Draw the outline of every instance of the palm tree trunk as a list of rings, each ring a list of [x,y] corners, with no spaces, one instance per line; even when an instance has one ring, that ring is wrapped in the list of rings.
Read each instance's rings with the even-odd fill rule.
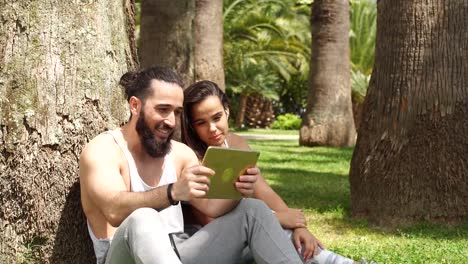
[[[247,102],[248,96],[243,94],[241,94],[241,96],[239,104],[239,110],[238,114],[236,118],[235,125],[236,129],[241,129],[243,125],[245,114]]]
[[[266,128],[273,122],[274,118],[274,114],[272,102],[271,100],[258,94],[252,95],[248,97],[246,104],[246,109],[250,110],[245,112],[245,116],[244,118],[247,123],[249,127],[258,128]]]
[[[193,0],[160,0],[156,1],[142,0],[142,7],[139,49],[139,55],[142,67],[146,67],[157,64],[173,67],[176,71],[182,75],[185,85],[189,85],[195,81],[207,79],[215,82],[224,90],[225,85],[223,59],[223,26],[222,15],[223,1]]]
[[[466,60],[467,26],[467,1],[447,1],[443,0],[429,1],[418,0],[412,1],[398,0],[396,1],[380,1],[378,5],[376,55],[374,68],[364,106],[357,144],[353,155],[350,174],[352,214],[357,217],[364,217],[374,222],[384,224],[396,224],[423,220],[444,223],[468,219],[468,85],[468,76]]]
[[[194,59],[195,81],[204,80],[210,80],[215,82],[224,92],[225,88],[225,83],[223,57],[223,1],[219,0],[196,0],[196,13],[194,21]]]
[[[193,49],[194,41],[192,31],[193,21],[195,17],[195,0],[160,0],[156,1],[150,0],[142,0],[141,9],[142,9],[140,30],[139,47],[139,56],[142,68],[154,65],[163,65],[174,68],[183,78],[185,85],[191,84],[194,79],[194,47]]]
[[[300,145],[313,146],[350,146],[355,143],[356,133],[353,118],[351,102],[351,96],[349,52],[349,5],[348,0],[315,0],[311,14],[312,34],[312,49],[307,108],[300,131]]]

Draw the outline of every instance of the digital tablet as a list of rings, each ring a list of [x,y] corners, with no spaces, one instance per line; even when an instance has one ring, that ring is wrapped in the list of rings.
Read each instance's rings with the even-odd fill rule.
[[[209,146],[202,161],[202,165],[215,171],[215,175],[210,178],[210,187],[208,193],[204,198],[223,199],[238,199],[242,198],[241,193],[238,192],[234,184],[237,180],[239,176],[244,174],[247,168],[255,166],[260,153],[257,151],[218,147]]]

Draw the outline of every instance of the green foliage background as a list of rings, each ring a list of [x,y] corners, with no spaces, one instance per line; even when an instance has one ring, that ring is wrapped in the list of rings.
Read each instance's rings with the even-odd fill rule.
[[[276,115],[287,113],[301,115],[306,107],[310,55],[311,53],[310,13],[312,1],[286,0],[282,1],[272,0],[229,0],[224,2],[224,44],[226,83],[227,90],[231,92],[232,102],[241,94],[245,95],[260,94],[273,100]],[[374,56],[376,29],[376,0],[351,0],[350,5],[350,49],[351,77],[353,101],[360,104],[364,99],[372,70]],[[233,112],[234,117],[237,110],[234,105]]]
[[[289,113],[286,114],[277,116],[276,120],[272,123],[271,128],[273,129],[294,130],[298,130],[300,127],[302,120],[296,115]]]

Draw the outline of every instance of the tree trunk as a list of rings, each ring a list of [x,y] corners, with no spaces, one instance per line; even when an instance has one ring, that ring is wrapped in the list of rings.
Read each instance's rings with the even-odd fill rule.
[[[142,0],[141,9],[142,8],[140,29],[139,48],[139,55],[141,66],[144,68],[154,65],[163,65],[174,68],[183,78],[185,86],[191,84],[194,79],[194,60],[192,24],[195,16],[195,4],[194,0],[160,0],[156,1],[150,0]]]
[[[354,101],[352,101],[352,104],[353,118],[356,129],[358,131],[361,122],[362,116],[362,110],[363,106],[362,103]]]
[[[205,79],[214,81],[224,90],[225,84],[224,77],[223,54],[223,1],[217,0],[185,0],[181,1],[163,0],[158,1],[142,0],[141,35],[139,45],[139,54],[142,67],[158,64],[166,65],[172,67],[182,75],[186,86],[196,81]]]
[[[196,13],[194,23],[194,37],[195,41],[194,46],[194,55],[195,59],[194,63],[195,75],[195,81],[204,80],[210,80],[216,82],[223,91],[225,90],[225,82],[223,58],[223,1],[219,0],[196,0]]]
[[[240,97],[239,108],[238,113],[235,120],[235,125],[236,129],[241,129],[243,125],[245,114],[248,96],[243,94],[241,94]]]
[[[351,100],[351,96],[349,52],[349,4],[347,0],[316,0],[313,4],[311,16],[312,34],[312,49],[307,108],[300,131],[300,145],[313,146],[349,146],[355,144],[356,133],[353,118]]]
[[[275,117],[273,109],[273,105],[271,100],[258,94],[252,95],[247,98],[246,109],[250,110],[245,112],[245,119],[249,127],[256,128],[267,128],[273,122]]]
[[[130,1],[73,1],[26,0],[22,1],[1,1],[0,15],[2,21],[0,28],[0,235],[0,263],[95,263],[94,254],[80,203],[78,175],[78,158],[84,144],[101,131],[118,125],[124,121],[127,114],[121,90],[117,84],[120,76],[130,68],[135,68],[135,46],[131,41],[133,37],[133,7]]]
[[[374,67],[368,92],[365,100],[358,140],[352,159],[350,175],[352,206],[352,214],[357,217],[364,217],[381,224],[390,224],[410,222],[422,220],[446,223],[466,219],[468,215],[468,76],[466,60],[467,35],[468,21],[466,17],[468,10],[468,1],[464,0],[409,1],[399,0],[395,1],[380,1],[378,5],[376,54]]]

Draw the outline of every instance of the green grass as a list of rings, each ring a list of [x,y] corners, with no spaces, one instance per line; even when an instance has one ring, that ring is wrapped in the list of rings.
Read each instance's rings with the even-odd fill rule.
[[[297,130],[290,130],[270,129],[252,129],[248,128],[250,129],[234,130],[233,128],[232,132],[241,135],[245,134],[264,135],[299,135],[299,131]]]
[[[277,140],[273,141],[255,140],[248,140],[251,147],[261,152],[258,165],[266,179],[282,198],[292,207],[303,208],[307,217],[309,230],[321,240],[328,249],[357,260],[364,257],[368,260],[374,260],[378,263],[468,263],[468,223],[455,226],[446,226],[423,223],[404,227],[384,228],[372,226],[365,221],[352,219],[349,215],[350,207],[350,197],[348,175],[353,148],[329,148],[321,147],[313,148],[299,147],[296,140]]]

